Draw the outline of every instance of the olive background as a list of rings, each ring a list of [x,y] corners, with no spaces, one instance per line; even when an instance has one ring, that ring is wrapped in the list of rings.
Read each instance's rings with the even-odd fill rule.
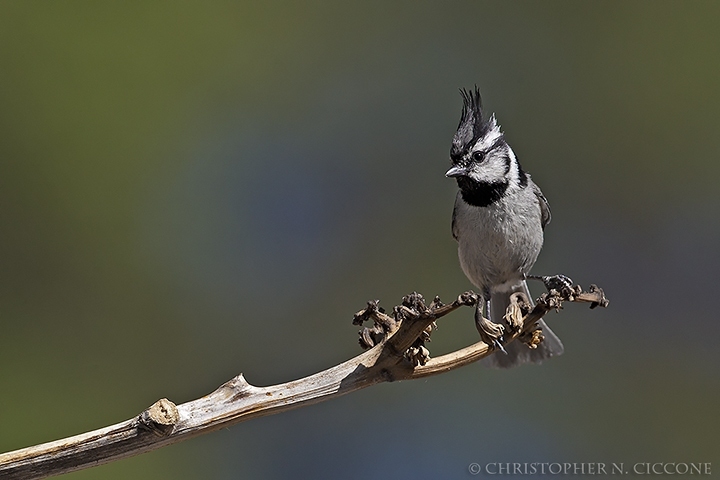
[[[565,342],[566,354],[542,365],[497,372],[476,364],[429,379],[380,385],[323,403],[251,421],[141,456],[65,476],[69,479],[470,478],[469,463],[539,462],[711,462],[720,470],[720,362],[717,288],[720,265],[720,145],[720,5],[716,2],[619,1],[173,2],[8,1],[0,9],[0,452],[16,449],[106,426],[132,417],[163,396],[180,403],[202,396],[241,371],[253,385],[275,384],[311,374],[361,353],[351,315],[372,298],[389,308],[412,290],[449,300],[471,287],[459,268],[449,225],[456,185],[444,176],[462,104],[458,89],[480,86],[488,113],[495,112],[510,144],[549,200],[554,214],[534,273],[564,273],[583,285],[600,284],[611,301],[607,310],[572,304],[546,320]],[[443,319],[429,346],[435,356],[476,341],[470,308]]]

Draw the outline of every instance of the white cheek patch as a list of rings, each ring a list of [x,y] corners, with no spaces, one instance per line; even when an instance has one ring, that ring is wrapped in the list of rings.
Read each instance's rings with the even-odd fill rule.
[[[512,149],[508,147],[508,154],[511,160],[510,169],[506,176],[514,180],[512,181],[517,181],[519,174],[519,170],[517,158],[514,153]]]
[[[474,165],[468,176],[479,182],[489,182],[489,183],[505,181],[506,179],[506,171],[507,167],[505,161],[501,155],[497,155],[490,154],[484,161],[478,164]]]

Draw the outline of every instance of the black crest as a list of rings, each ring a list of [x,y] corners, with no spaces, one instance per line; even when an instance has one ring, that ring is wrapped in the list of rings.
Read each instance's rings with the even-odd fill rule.
[[[460,89],[460,93],[463,99],[463,106],[461,118],[457,130],[453,139],[453,143],[451,149],[451,159],[455,160],[459,159],[467,148],[474,144],[476,140],[487,134],[493,126],[492,122],[483,120],[482,100],[479,89],[476,85],[473,90]]]

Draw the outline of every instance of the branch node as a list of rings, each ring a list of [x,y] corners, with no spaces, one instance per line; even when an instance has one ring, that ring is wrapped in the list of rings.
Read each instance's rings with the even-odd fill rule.
[[[428,308],[432,311],[436,309],[444,306],[444,304],[441,300],[439,296],[435,296]]]
[[[429,313],[429,309],[425,304],[424,297],[419,293],[414,291],[410,294],[402,298],[402,305],[417,312],[417,313],[421,315]],[[438,296],[435,298],[439,300]]]
[[[563,299],[559,292],[552,288],[549,292],[543,294],[539,297],[537,301],[537,305],[542,307],[548,311],[553,310],[559,311],[562,307],[562,303]]]
[[[589,293],[598,296],[598,300],[594,302],[591,302],[590,308],[593,309],[599,306],[604,308],[608,306],[609,302],[605,296],[604,292],[601,288],[594,284],[591,284],[589,288]]]
[[[430,352],[426,347],[422,345],[412,346],[405,352],[404,357],[411,363],[413,367],[423,366],[429,361],[430,357]]]
[[[223,385],[232,389],[237,393],[243,393],[251,390],[254,387],[244,378],[244,374],[240,373],[240,374],[234,377]]]
[[[533,330],[521,334],[518,338],[521,342],[525,343],[530,349],[536,349],[540,343],[544,340],[544,336],[542,332],[542,328],[538,327]]]
[[[372,320],[374,326],[362,328],[359,332],[359,344],[364,349],[370,348],[380,343],[386,339],[389,334],[397,328],[398,322],[393,318],[386,314],[384,309],[379,306],[379,300],[372,300],[367,302],[367,307],[359,311],[354,315],[352,323],[355,325],[362,325],[365,321]]]
[[[459,306],[473,306],[478,305],[479,297],[476,293],[471,291],[467,291],[459,295],[456,302]]]
[[[179,419],[179,413],[175,404],[166,398],[162,398],[140,414],[139,419],[139,425],[159,437],[169,436],[173,431]]]
[[[206,397],[213,397],[217,402],[230,403],[244,397],[246,397],[257,391],[257,387],[252,385],[247,382],[242,373],[239,374],[221,385]]]

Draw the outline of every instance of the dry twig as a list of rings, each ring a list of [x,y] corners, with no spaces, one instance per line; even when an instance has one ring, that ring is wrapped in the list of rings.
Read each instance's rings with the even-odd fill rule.
[[[207,396],[179,405],[163,398],[134,418],[105,428],[48,443],[0,454],[0,478],[30,480],[66,473],[133,456],[257,417],[276,413],[322,401],[382,382],[420,378],[448,371],[472,363],[494,352],[483,341],[437,358],[430,358],[424,342],[428,340],[435,321],[462,306],[474,306],[479,298],[472,291],[460,295],[452,304],[444,305],[437,296],[428,306],[417,292],[409,295],[388,315],[379,306],[377,301],[369,302],[367,307],[356,314],[353,323],[360,324],[371,320],[374,326],[360,330],[360,344],[368,350],[345,362],[311,376],[279,385],[260,387],[250,385],[241,374],[222,385]],[[590,302],[592,307],[608,305],[602,290],[593,285],[587,293],[576,286],[543,294],[531,310],[528,298],[516,293],[505,317],[508,324],[507,342],[518,338],[532,349],[543,339],[536,322],[551,310],[560,309],[563,301]]]

